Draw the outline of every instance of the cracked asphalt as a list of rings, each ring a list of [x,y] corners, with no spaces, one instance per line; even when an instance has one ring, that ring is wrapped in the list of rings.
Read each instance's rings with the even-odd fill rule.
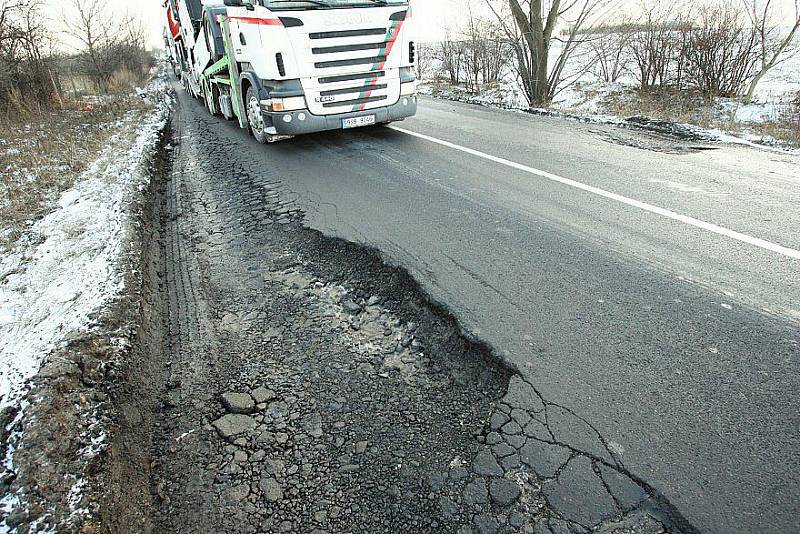
[[[162,260],[152,279],[150,317],[163,317],[163,326],[152,328],[148,340],[163,334],[163,347],[144,350],[141,368],[159,368],[142,374],[140,391],[161,380],[152,421],[150,484],[154,507],[148,518],[138,514],[118,521],[141,521],[139,528],[160,532],[558,532],[660,533],[680,531],[680,518],[648,485],[633,479],[597,431],[569,409],[544,400],[532,384],[494,359],[486,345],[466,334],[446,309],[431,301],[407,272],[384,262],[376,250],[327,237],[302,225],[304,213],[276,174],[244,159],[229,160],[227,141],[213,138],[216,121],[202,114],[194,102],[180,100],[173,122],[171,171],[162,184],[156,202],[161,225],[154,242]],[[575,435],[585,441],[586,451],[572,447]],[[139,424],[127,431],[139,434]]]
[[[233,126],[208,117],[201,106],[180,92],[174,121],[178,146],[165,203],[171,357],[156,455],[170,450],[154,466],[152,492],[159,497],[156,531],[412,531],[641,532],[784,532],[798,530],[798,316],[797,261],[782,258],[597,199],[384,128],[320,135],[262,148]],[[798,210],[787,201],[797,184],[797,159],[741,148],[695,151],[686,143],[654,135],[426,100],[419,115],[403,127],[537,167],[796,248],[792,224]],[[509,368],[493,363],[485,341]]]

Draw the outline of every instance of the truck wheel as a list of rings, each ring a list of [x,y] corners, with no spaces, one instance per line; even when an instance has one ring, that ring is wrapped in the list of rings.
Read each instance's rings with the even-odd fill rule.
[[[205,82],[203,92],[207,110],[212,116],[216,116],[220,115],[220,112],[218,104],[218,99],[219,93],[215,84],[209,82]]]
[[[245,97],[248,121],[252,135],[260,143],[265,144],[271,141],[271,136],[264,131],[266,129],[261,111],[259,98],[253,87],[249,87]]]

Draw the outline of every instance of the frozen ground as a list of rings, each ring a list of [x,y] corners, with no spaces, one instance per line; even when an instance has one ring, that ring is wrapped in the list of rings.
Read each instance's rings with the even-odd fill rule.
[[[126,209],[133,192],[143,187],[146,175],[137,166],[145,151],[150,150],[165,119],[164,110],[151,114],[139,127],[140,113],[130,113],[114,126],[118,131],[98,159],[80,177],[75,186],[62,194],[55,210],[33,225],[25,242],[0,260],[0,401],[0,409],[16,402],[24,388],[24,381],[35,373],[44,355],[68,335],[90,328],[96,312],[111,301],[120,290],[121,278],[115,267],[124,248],[123,240],[127,224]]]
[[[62,192],[72,186],[82,171],[86,169],[111,135],[121,114],[111,106],[106,106],[89,113],[76,109],[64,109],[55,114],[33,115],[24,120],[20,118],[0,118],[0,257],[4,256],[27,231],[31,223],[53,210]],[[54,131],[69,131],[69,135],[53,135]]]
[[[15,421],[6,428],[18,429],[30,405],[22,399],[29,387],[28,382],[39,370],[45,358],[52,358],[70,340],[97,330],[100,314],[119,298],[125,288],[126,270],[130,268],[130,242],[134,220],[132,207],[148,184],[150,159],[148,155],[154,150],[169,113],[168,103],[161,97],[165,90],[164,81],[156,80],[139,93],[154,105],[127,113],[112,126],[115,132],[97,158],[76,178],[72,187],[62,193],[50,212],[29,227],[11,250],[0,256],[0,413],[17,408]],[[10,531],[7,519],[20,504],[18,494],[8,492],[0,503],[3,519],[0,523],[0,532]],[[71,513],[79,514],[85,480],[76,475],[72,482],[68,500]],[[16,469],[16,445],[25,438],[15,429],[10,437],[4,463],[8,473]],[[78,454],[89,458],[99,450],[102,432],[95,436],[81,436],[82,447]]]

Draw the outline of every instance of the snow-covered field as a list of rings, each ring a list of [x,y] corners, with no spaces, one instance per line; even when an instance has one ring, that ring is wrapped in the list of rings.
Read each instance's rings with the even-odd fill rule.
[[[788,59],[771,70],[759,84],[755,94],[753,103],[747,104],[735,99],[720,98],[715,102],[716,113],[720,120],[724,119],[736,123],[753,123],[781,120],[800,91],[800,53],[794,52],[787,55]],[[636,87],[636,83],[631,73],[625,72],[616,83],[606,83],[589,71],[573,85],[565,89],[554,98],[553,107],[559,110],[592,114],[603,114],[609,112],[605,103],[610,95],[623,93]]]
[[[142,166],[146,154],[154,148],[158,134],[167,119],[167,106],[161,100],[143,120],[141,111],[132,112],[112,126],[116,132],[97,160],[79,176],[74,187],[62,193],[53,211],[31,226],[15,248],[0,258],[0,410],[18,402],[25,389],[25,381],[36,373],[44,357],[67,338],[92,328],[97,313],[114,300],[122,288],[123,279],[119,267],[130,222],[127,207],[136,193],[146,186],[148,173]]]

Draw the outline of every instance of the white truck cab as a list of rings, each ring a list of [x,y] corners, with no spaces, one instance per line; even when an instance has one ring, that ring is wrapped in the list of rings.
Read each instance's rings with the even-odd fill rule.
[[[227,115],[235,112],[236,106],[225,99],[241,98],[239,109],[246,111],[248,125],[259,141],[270,141],[275,137],[392,122],[414,115],[417,109],[416,84],[413,68],[416,54],[411,22],[413,16],[406,0],[225,0],[205,3],[191,56],[200,89],[213,94],[205,99],[212,113],[217,109]],[[230,72],[221,72],[214,66],[230,62]],[[239,84],[238,90],[226,91],[233,82]]]

